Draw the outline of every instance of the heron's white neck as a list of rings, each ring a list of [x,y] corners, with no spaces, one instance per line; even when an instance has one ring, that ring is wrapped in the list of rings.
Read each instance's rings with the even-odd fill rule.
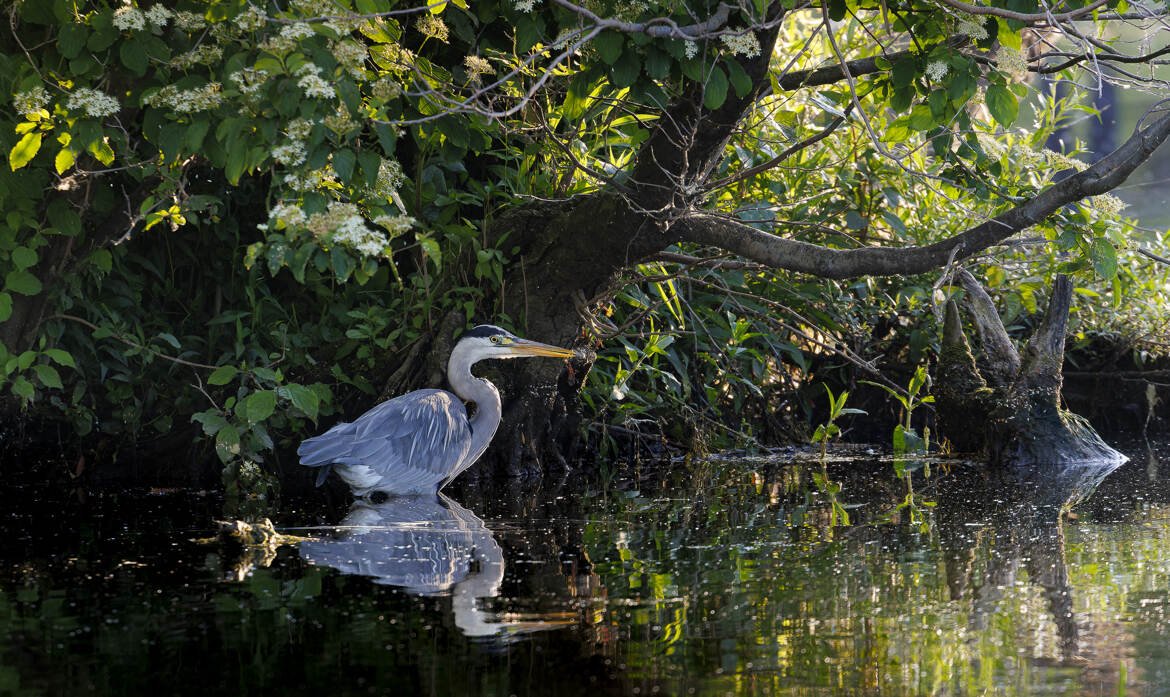
[[[470,370],[472,362],[466,352],[471,348],[466,344],[455,346],[448,363],[447,376],[455,394],[465,401],[475,402],[476,408],[475,414],[470,419],[472,438],[468,455],[453,473],[448,480],[452,479],[476,461],[487,448],[497,429],[502,417],[502,406],[499,392],[492,383],[484,379],[475,377]]]

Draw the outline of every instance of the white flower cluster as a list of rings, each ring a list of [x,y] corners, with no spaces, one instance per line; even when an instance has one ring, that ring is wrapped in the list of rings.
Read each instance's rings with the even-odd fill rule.
[[[50,101],[50,96],[44,87],[38,86],[26,91],[18,93],[13,96],[12,103],[14,108],[18,114],[23,115],[33,114],[38,112],[46,106]]]
[[[433,38],[439,41],[447,43],[449,35],[449,29],[440,17],[428,13],[421,16],[416,23],[416,27],[420,33],[429,38]]]
[[[164,27],[173,16],[173,12],[163,5],[155,4],[144,13],[146,17],[155,27],[160,28]]]
[[[281,145],[274,147],[271,153],[273,158],[279,162],[287,166],[292,167],[298,166],[304,162],[307,156],[307,152],[305,144],[300,141],[290,141]]]
[[[472,80],[478,82],[480,79],[481,75],[494,75],[495,71],[491,64],[485,59],[479,56],[469,55],[464,58],[464,66]]]
[[[1103,217],[1115,217],[1128,205],[1115,196],[1108,194],[1093,196],[1089,199],[1090,208]]]
[[[516,9],[522,12],[529,13],[533,10],[535,5],[540,0],[514,0],[514,5]]]
[[[102,118],[115,114],[121,109],[120,105],[115,98],[93,89],[81,87],[71,93],[65,107],[71,110],[82,109],[91,117]]]
[[[268,72],[262,69],[248,68],[244,68],[231,74],[229,78],[237,87],[241,93],[246,96],[254,96],[264,85],[268,76]]]
[[[935,61],[928,64],[926,68],[926,74],[931,80],[937,82],[942,80],[949,71],[949,67],[944,61]]]
[[[405,215],[383,215],[374,219],[374,223],[384,228],[388,231],[389,238],[393,239],[409,230],[416,222],[415,218]]]
[[[222,59],[223,51],[221,46],[214,44],[202,44],[194,49],[173,58],[170,62],[171,65],[179,69],[185,70],[195,65],[211,65],[218,62]]]
[[[397,97],[401,93],[401,89],[398,83],[390,77],[384,77],[373,83],[370,88],[371,94],[375,99],[382,101],[388,101]]]
[[[959,18],[956,31],[960,35],[969,37],[972,41],[980,41],[988,38],[988,34],[983,24],[975,20],[972,16],[965,14]]]
[[[285,132],[290,139],[297,140],[304,140],[308,138],[314,125],[314,122],[306,119],[294,119],[287,124]]]
[[[364,65],[368,55],[368,50],[364,45],[352,40],[334,42],[332,49],[332,53],[335,59],[357,80],[364,80],[366,76],[364,69]]]
[[[284,26],[281,30],[280,36],[294,42],[314,36],[315,33],[310,25],[305,22],[298,22]]]
[[[192,32],[201,30],[206,27],[207,23],[203,16],[194,12],[184,10],[174,11],[173,18],[176,26],[183,31]]]
[[[748,58],[753,58],[760,55],[761,48],[757,38],[752,32],[746,32],[741,34],[724,34],[721,38],[726,47],[735,55],[741,54]]]
[[[981,145],[988,154],[995,157],[1004,157],[1014,164],[1022,168],[1066,170],[1071,169],[1078,171],[1082,171],[1089,167],[1086,163],[1064,154],[1047,149],[1037,150],[1017,142],[1004,143],[991,134],[980,132],[977,136]]]
[[[389,241],[384,233],[371,229],[367,224],[356,205],[349,203],[331,202],[326,213],[316,213],[303,220],[304,213],[298,209],[290,211],[290,207],[278,207],[270,215],[287,225],[306,228],[317,238],[327,243],[346,245],[366,257],[381,256],[389,245]]]
[[[285,175],[283,182],[292,189],[300,192],[313,191],[325,185],[336,181],[335,176],[330,167],[325,169],[306,171],[308,172],[293,172]]]
[[[147,99],[146,103],[152,106],[168,106],[176,112],[191,113],[214,109],[222,103],[221,84],[212,82],[200,88],[189,90],[179,90],[173,86],[169,85],[160,90]]]
[[[397,195],[397,191],[406,180],[401,165],[395,160],[382,159],[374,186],[369,191],[370,196],[384,200],[391,200]]]
[[[265,27],[267,21],[267,17],[263,10],[251,4],[245,11],[241,13],[235,18],[235,22],[238,27],[246,31],[251,31]]]
[[[320,76],[322,69],[314,63],[307,63],[295,72],[300,78],[297,83],[300,88],[304,90],[306,96],[312,98],[332,98],[336,96],[335,89]]]
[[[698,55],[699,49],[697,42],[690,40],[686,40],[684,43],[684,51],[686,59],[692,59]]]
[[[302,209],[298,206],[294,204],[283,204],[278,205],[270,211],[270,219],[274,220],[288,227],[295,228],[303,226],[307,223],[308,218]]]
[[[1007,73],[1015,80],[1019,80],[1026,76],[1028,71],[1028,66],[1024,55],[1021,51],[1012,48],[1005,45],[1001,45],[996,52],[995,61],[997,70]]]
[[[335,113],[323,118],[322,122],[327,128],[340,135],[344,135],[352,131],[357,128],[359,124],[353,119],[352,119],[348,110],[344,105],[339,105]]]
[[[112,24],[117,28],[123,31],[138,30],[144,29],[146,25],[146,17],[142,11],[136,8],[129,6],[124,6],[117,9],[114,13],[112,19]]]

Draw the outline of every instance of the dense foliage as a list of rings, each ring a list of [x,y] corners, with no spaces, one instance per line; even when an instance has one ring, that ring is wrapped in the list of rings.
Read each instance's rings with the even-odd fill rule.
[[[0,41],[5,123],[0,140],[10,166],[0,172],[1,364],[9,418],[32,410],[125,445],[167,435],[211,437],[230,475],[258,484],[279,446],[395,390],[435,381],[434,365],[419,358],[467,323],[490,320],[547,341],[580,341],[601,350],[584,387],[585,421],[605,437],[649,430],[694,449],[714,431],[740,439],[793,437],[810,409],[804,386],[849,364],[875,373],[877,356],[911,368],[929,356],[945,274],[959,264],[981,264],[983,280],[1005,299],[1010,319],[1026,317],[1053,271],[1076,273],[1092,324],[1129,325],[1165,277],[1149,258],[1130,253],[1164,240],[1118,219],[1119,202],[1106,194],[1159,145],[1166,119],[1145,118],[1146,134],[1094,165],[1043,147],[1049,131],[1083,107],[1045,95],[1029,100],[1029,72],[1111,78],[1108,63],[1150,63],[1121,79],[1157,92],[1165,86],[1152,69],[1155,52],[1126,52],[1154,36],[1158,11],[1117,2],[1070,3],[1051,17],[1015,1],[976,7],[957,2],[691,3],[516,1],[399,6],[390,0],[143,2],[24,0],[9,7],[10,30]],[[1077,29],[1120,25],[1131,32],[1087,37]]]

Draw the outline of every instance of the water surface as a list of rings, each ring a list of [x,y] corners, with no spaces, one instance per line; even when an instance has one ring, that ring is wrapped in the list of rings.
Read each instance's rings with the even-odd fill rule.
[[[317,499],[286,503],[273,520],[280,529],[308,540],[235,559],[196,539],[207,536],[224,503],[207,492],[80,493],[12,485],[1,493],[6,541],[0,548],[0,695],[139,694],[670,695],[1118,695],[1170,695],[1170,511],[1165,450],[1138,444],[1129,463],[1097,483],[1106,472],[1055,470],[993,475],[964,462],[899,463],[849,458],[826,467],[776,457],[660,466],[606,478],[571,478],[518,491],[468,484],[447,497],[349,505]]]

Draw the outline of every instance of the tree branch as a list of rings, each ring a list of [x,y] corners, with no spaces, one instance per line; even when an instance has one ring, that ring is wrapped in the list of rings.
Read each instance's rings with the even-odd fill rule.
[[[942,241],[926,246],[901,248],[873,247],[845,250],[833,249],[801,241],[786,239],[756,229],[738,221],[705,212],[683,213],[674,221],[671,231],[677,239],[718,247],[772,267],[837,279],[871,275],[917,274],[943,267],[952,258],[965,259],[1044,219],[1063,206],[1093,195],[1106,193],[1120,184],[1170,136],[1170,113],[1137,132],[1116,150],[1086,169],[1054,184],[1032,198],[993,218]]]

